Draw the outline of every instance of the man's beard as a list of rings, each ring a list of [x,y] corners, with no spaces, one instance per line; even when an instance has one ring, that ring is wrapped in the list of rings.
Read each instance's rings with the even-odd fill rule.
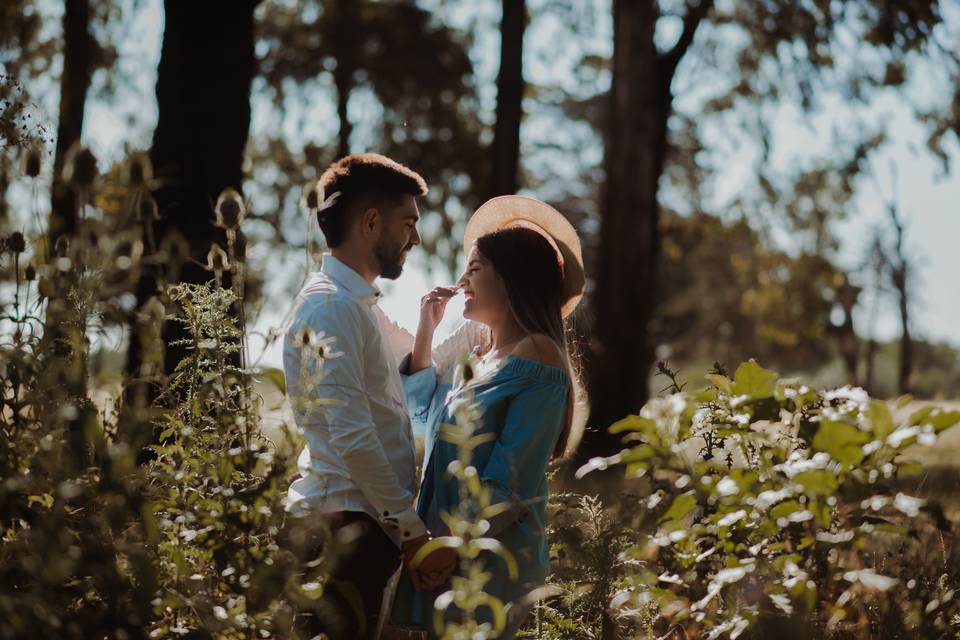
[[[383,243],[379,243],[374,249],[375,255],[377,257],[380,267],[380,276],[389,279],[396,279],[401,275],[403,268],[403,256],[406,251],[410,249],[412,245],[407,245],[395,250]]]

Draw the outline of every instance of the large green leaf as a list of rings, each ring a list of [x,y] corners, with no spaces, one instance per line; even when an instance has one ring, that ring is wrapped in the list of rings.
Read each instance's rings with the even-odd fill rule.
[[[863,445],[871,439],[871,435],[845,422],[825,420],[821,424],[813,440],[813,449],[829,453],[834,459],[848,467],[858,464],[864,458]]]
[[[770,398],[774,393],[778,377],[777,373],[761,367],[753,360],[740,364],[735,373],[733,387],[734,395],[745,395],[755,399]]]
[[[660,519],[660,522],[664,522],[681,519],[696,507],[696,498],[694,492],[692,491],[677,496],[673,501],[669,508]]]
[[[879,439],[883,440],[894,430],[895,426],[893,420],[886,402],[878,400],[872,400],[869,405],[868,414],[874,434]]]
[[[793,480],[802,486],[806,492],[811,494],[828,496],[835,493],[839,485],[839,480],[835,474],[826,470],[812,470],[799,473],[793,477]]]

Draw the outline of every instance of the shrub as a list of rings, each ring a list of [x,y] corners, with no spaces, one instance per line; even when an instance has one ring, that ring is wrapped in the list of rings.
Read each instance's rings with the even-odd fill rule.
[[[794,380],[783,380],[751,361],[740,365],[732,378],[717,370],[708,376],[712,387],[699,393],[683,393],[675,383],[671,394],[651,400],[640,413],[612,425],[611,431],[624,434],[629,448],[612,458],[592,460],[579,474],[616,465],[646,495],[630,505],[635,514],[627,527],[637,533],[617,559],[631,568],[609,607],[621,613],[659,611],[658,633],[674,630],[697,637],[869,638],[953,638],[958,631],[960,553],[952,542],[951,526],[939,504],[907,495],[898,488],[920,470],[909,458],[913,445],[933,445],[936,435],[960,421],[960,413],[927,406],[906,415],[850,386],[820,393]],[[901,410],[910,399],[904,397],[895,406]]]

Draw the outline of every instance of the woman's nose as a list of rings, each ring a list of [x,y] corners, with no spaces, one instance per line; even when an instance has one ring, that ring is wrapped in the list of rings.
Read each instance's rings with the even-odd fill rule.
[[[466,273],[465,273],[460,276],[456,283],[456,286],[461,287],[465,286],[467,283],[467,277]]]

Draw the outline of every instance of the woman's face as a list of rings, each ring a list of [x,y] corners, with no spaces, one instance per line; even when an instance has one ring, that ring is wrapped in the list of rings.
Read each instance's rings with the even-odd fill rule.
[[[492,264],[473,247],[469,255],[466,270],[456,283],[462,288],[465,296],[464,317],[488,325],[495,324],[502,315],[508,313],[509,305],[506,289],[501,278],[494,269]]]

